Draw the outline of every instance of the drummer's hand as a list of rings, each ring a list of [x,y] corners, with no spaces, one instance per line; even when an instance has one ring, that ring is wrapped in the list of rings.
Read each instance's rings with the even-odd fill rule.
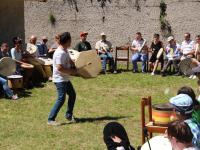
[[[111,139],[116,143],[121,143],[122,140],[118,137],[116,136],[112,136]]]
[[[71,75],[77,75],[78,74],[78,70],[76,68],[72,68],[71,71]]]
[[[168,138],[167,129],[166,129],[164,134],[164,138]]]

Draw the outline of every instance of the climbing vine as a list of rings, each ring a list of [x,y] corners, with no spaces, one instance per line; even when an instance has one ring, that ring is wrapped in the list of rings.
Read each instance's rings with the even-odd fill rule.
[[[160,25],[161,31],[164,37],[168,37],[168,36],[172,35],[172,31],[171,26],[167,20],[166,18],[167,14],[166,12],[167,8],[167,3],[166,5],[165,0],[161,0],[160,3],[160,16],[159,21],[160,19]]]
[[[49,20],[51,24],[51,25],[55,26],[56,19],[52,13],[52,11],[49,15]]]

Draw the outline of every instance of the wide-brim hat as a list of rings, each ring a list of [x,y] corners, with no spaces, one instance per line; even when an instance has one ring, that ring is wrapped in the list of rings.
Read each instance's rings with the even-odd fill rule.
[[[0,59],[0,75],[5,76],[9,76],[15,73],[16,69],[16,63],[12,58],[8,57],[2,57],[4,58]]]

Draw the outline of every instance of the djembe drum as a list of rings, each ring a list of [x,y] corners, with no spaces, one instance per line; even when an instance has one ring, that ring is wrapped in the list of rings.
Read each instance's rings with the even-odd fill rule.
[[[162,104],[156,104],[152,106],[152,116],[153,122],[155,125],[164,126],[168,126],[169,123],[175,119],[175,114],[173,106],[172,107],[169,103],[166,103]]]
[[[52,77],[52,68],[53,60],[49,58],[45,58],[41,57],[42,58],[38,58],[37,61],[44,66],[43,67],[43,68],[47,76],[47,78]]]
[[[192,68],[194,68],[198,66],[195,60],[196,59],[191,58],[188,58],[184,59],[180,62],[179,67],[180,67],[180,71],[185,75],[187,76],[191,74],[192,70]]]
[[[19,89],[23,88],[23,76],[19,75],[9,75],[11,76],[7,76],[8,80],[8,86],[13,89]]]

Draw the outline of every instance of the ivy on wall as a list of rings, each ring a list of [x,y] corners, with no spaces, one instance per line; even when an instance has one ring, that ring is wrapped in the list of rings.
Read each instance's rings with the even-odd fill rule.
[[[160,9],[160,19],[159,17],[160,22],[160,26],[162,34],[164,37],[170,37],[168,36],[172,35],[172,30],[171,26],[167,20],[166,18],[167,14],[166,12],[167,8],[167,3],[166,5],[165,0],[161,0],[160,3],[160,7],[159,5]]]

